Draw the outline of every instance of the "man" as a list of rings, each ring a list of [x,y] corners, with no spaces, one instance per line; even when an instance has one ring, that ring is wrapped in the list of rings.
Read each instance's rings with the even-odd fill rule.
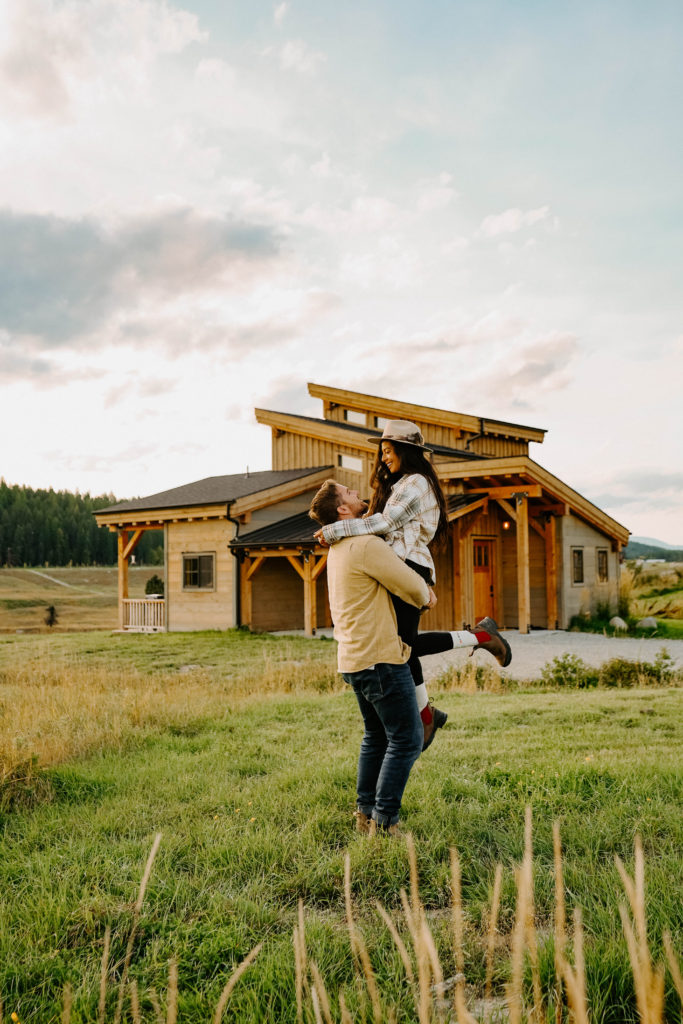
[[[365,727],[358,764],[356,821],[358,830],[365,833],[397,833],[401,802],[410,772],[423,747],[424,732],[416,701],[414,681],[407,665],[410,649],[398,636],[395,613],[388,591],[419,608],[433,607],[436,597],[425,581],[402,561],[379,536],[365,535],[342,539],[329,550],[327,565],[329,599],[338,647],[338,667],[345,681],[354,689]],[[358,517],[367,508],[358,493],[331,479],[321,486],[311,504],[309,515],[323,525],[342,519]]]

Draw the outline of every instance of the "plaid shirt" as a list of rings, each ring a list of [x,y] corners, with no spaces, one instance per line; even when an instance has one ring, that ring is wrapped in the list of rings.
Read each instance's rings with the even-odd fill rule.
[[[383,512],[358,519],[344,519],[322,527],[324,540],[331,545],[346,537],[369,534],[382,535],[398,556],[404,561],[409,559],[417,564],[428,568],[435,580],[434,562],[428,547],[437,529],[440,511],[437,499],[427,478],[419,474],[403,475],[394,485]]]

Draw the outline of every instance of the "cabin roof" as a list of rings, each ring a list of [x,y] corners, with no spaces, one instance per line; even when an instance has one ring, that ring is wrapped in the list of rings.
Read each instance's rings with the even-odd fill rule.
[[[351,435],[360,436],[367,439],[381,438],[383,431],[361,425],[353,424],[342,421],[332,420],[289,413],[281,413],[274,410],[257,409],[255,414],[264,413],[268,413],[282,417],[286,417],[290,425],[294,426],[297,420],[303,423],[316,424],[343,431]],[[437,455],[465,460],[469,459],[480,460],[486,456],[466,450],[426,442],[428,447]]]
[[[98,515],[105,513],[174,508],[184,506],[199,506],[233,502],[237,500],[262,491],[269,490],[282,484],[316,474],[326,467],[317,466],[299,469],[283,470],[273,470],[209,477],[148,496],[120,502],[107,508],[97,510]]]
[[[302,512],[273,523],[234,539],[230,544],[231,548],[246,548],[276,545],[309,544],[313,546],[317,544],[313,534],[321,527],[309,517],[308,512]]]
[[[315,545],[314,533],[320,528],[319,524],[312,520],[305,511],[270,524],[234,539],[229,546],[233,549],[247,549],[272,546],[289,546],[302,544]],[[449,514],[477,503],[486,493],[466,493],[447,497],[447,508]]]

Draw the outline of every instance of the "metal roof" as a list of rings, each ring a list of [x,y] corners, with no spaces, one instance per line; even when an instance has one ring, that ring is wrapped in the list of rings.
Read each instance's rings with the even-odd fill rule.
[[[199,506],[226,503],[314,474],[332,467],[319,466],[300,469],[274,471],[272,470],[210,477],[148,496],[120,502],[112,506],[97,510],[98,514],[105,513],[163,509],[187,506]]]
[[[266,526],[233,540],[229,547],[240,549],[256,547],[307,544],[313,547],[318,543],[314,538],[314,534],[321,526],[311,519],[306,511]]]
[[[306,511],[271,524],[234,539],[229,546],[234,549],[242,549],[273,546],[317,545],[313,534],[321,527],[310,518]],[[486,496],[485,492],[451,495],[447,499],[447,508],[449,513],[465,508]]]

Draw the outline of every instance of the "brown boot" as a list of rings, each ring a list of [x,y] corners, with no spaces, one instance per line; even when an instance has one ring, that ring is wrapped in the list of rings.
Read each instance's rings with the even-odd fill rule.
[[[401,832],[398,823],[385,827],[380,827],[374,819],[370,819],[368,835],[372,837],[377,836],[392,836],[397,837],[401,835]]]
[[[423,721],[423,726],[424,734],[422,752],[424,752],[431,744],[436,734],[436,730],[443,727],[448,717],[447,713],[443,712],[430,704],[429,706],[431,713],[431,720],[428,724]]]
[[[370,816],[367,815],[358,808],[353,815],[356,820],[356,831],[362,834],[369,834],[371,823],[374,824]]]
[[[476,623],[472,631],[476,634],[479,632],[487,632],[490,636],[490,640],[477,644],[472,650],[482,649],[488,651],[499,663],[502,667],[506,667],[511,663],[512,656],[510,645],[500,633],[496,623],[491,617],[486,617]]]

